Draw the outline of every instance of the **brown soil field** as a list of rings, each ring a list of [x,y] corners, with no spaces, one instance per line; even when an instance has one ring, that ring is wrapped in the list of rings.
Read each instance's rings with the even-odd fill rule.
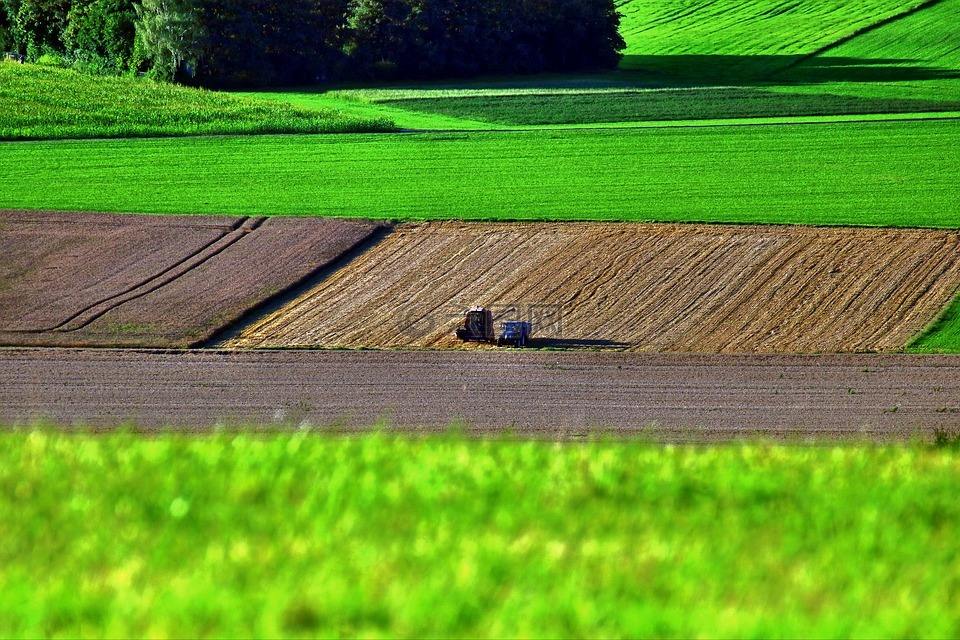
[[[111,215],[40,212],[0,212],[0,345],[133,346],[187,346],[206,339],[250,310],[332,263],[370,236],[379,226],[366,222],[314,219]]]
[[[960,432],[960,357],[903,355],[753,356],[573,352],[297,351],[174,351],[37,349],[0,349],[0,425],[8,427],[43,421],[64,428],[78,426],[105,429],[127,426],[202,431],[218,425],[266,429],[312,427],[351,432],[382,424],[407,431],[442,431],[457,423],[476,433],[509,432],[521,437],[574,438],[602,432],[668,441],[712,441],[762,437],[781,439],[897,440],[932,437],[935,431]]]
[[[658,224],[498,224],[432,223],[399,226],[385,239],[277,311],[260,318],[224,344],[231,347],[297,347],[478,348],[458,343],[452,333],[466,308],[479,304],[495,309],[498,319],[519,316],[532,318],[540,347],[608,347],[653,352],[767,353],[884,352],[899,350],[940,313],[960,287],[960,233],[951,231]]]

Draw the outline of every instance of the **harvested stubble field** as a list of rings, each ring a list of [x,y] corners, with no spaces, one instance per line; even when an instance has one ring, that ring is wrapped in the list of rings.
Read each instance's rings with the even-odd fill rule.
[[[641,351],[723,353],[790,353],[899,351],[946,307],[960,286],[960,232],[941,231],[699,225],[614,224],[501,224],[429,223],[399,226],[381,242],[280,309],[257,320],[226,342],[229,347],[397,347],[460,348],[452,332],[464,308],[480,303],[498,310],[498,317],[548,313],[553,336],[541,328],[540,347],[610,347]]]
[[[245,312],[323,268],[369,237],[379,225],[358,221],[177,216],[171,217],[66,214],[47,212],[0,212],[0,344],[14,345],[127,346],[186,346],[205,339]]]

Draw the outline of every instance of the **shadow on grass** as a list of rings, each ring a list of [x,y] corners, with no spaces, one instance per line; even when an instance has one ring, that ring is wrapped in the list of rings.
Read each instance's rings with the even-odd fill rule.
[[[960,78],[960,70],[924,66],[918,60],[886,58],[865,58],[820,56],[808,59],[804,56],[774,55],[763,56],[749,55],[670,55],[664,56],[628,55],[623,58],[619,74],[623,76],[635,75],[648,77],[652,75],[670,83],[689,84],[718,84],[727,83],[740,85],[776,83],[780,85],[798,85],[834,82],[891,82],[953,79]]]
[[[388,93],[393,90],[424,90],[445,91],[496,89],[539,90],[639,89],[728,85],[742,87],[807,85],[834,82],[889,82],[956,79],[960,78],[960,70],[931,67],[911,59],[838,57],[822,56],[814,57],[786,55],[625,55],[618,69],[608,71],[506,76],[490,76],[467,79],[444,79],[425,81],[391,82],[301,86],[271,89],[271,93],[325,93],[331,91],[375,90]]]

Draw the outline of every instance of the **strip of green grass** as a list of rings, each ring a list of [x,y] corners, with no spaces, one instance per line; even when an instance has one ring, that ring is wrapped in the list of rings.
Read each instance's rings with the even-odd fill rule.
[[[353,92],[328,91],[320,87],[314,89],[240,93],[236,95],[247,96],[259,100],[286,103],[302,109],[333,110],[359,118],[386,119],[394,123],[400,128],[410,130],[445,130],[462,131],[494,129],[498,126],[486,122],[474,121],[437,114],[412,111],[388,104],[371,102]]]
[[[811,116],[829,114],[865,114],[952,111],[960,109],[960,102],[906,99],[882,99],[808,93],[773,92],[747,88],[718,88],[667,90],[570,94],[552,94],[498,95],[395,100],[384,103],[399,108],[460,118],[515,125],[558,124],[739,118]]]
[[[723,118],[711,117],[713,110],[700,104],[684,105],[673,102],[678,115],[696,119],[642,120],[595,120],[617,115],[595,106],[620,100],[616,95],[638,91],[614,79],[630,75],[601,74],[593,79],[600,87],[556,88],[564,84],[555,77],[522,78],[506,86],[494,86],[489,82],[466,83],[455,88],[438,83],[410,86],[325,91],[319,88],[290,91],[240,93],[257,99],[285,102],[304,109],[331,109],[360,117],[389,119],[402,129],[428,131],[476,131],[601,128],[638,128],[672,126],[703,126],[739,124],[786,124],[945,118],[957,118],[959,111],[940,111],[948,106],[960,106],[960,93],[949,101],[942,100],[933,88],[897,83],[869,86],[878,90],[876,95],[862,95],[863,87],[846,83],[836,83],[819,86],[766,86],[763,92],[732,87],[711,87],[661,90],[668,93],[704,99],[706,103],[719,102],[713,92],[742,91],[764,98],[744,101],[741,111],[754,113],[791,112],[790,105],[809,105],[808,111],[827,115],[781,115],[731,117],[728,107]],[[489,119],[494,110],[503,109],[498,103],[505,96],[509,96],[506,117],[518,117],[512,110],[528,101],[543,102],[543,112],[521,109],[519,117],[531,119],[565,120],[572,122],[545,124],[507,124]],[[483,120],[440,113],[447,98],[471,106],[482,103],[491,107],[476,110],[475,116],[488,118]],[[556,97],[561,105],[567,100],[585,104],[585,111],[576,117],[591,119],[582,122],[568,115],[551,102]],[[881,111],[890,108],[892,113],[863,113],[865,104]],[[902,105],[929,110],[917,111],[897,111]],[[834,113],[837,103],[848,106],[843,114]],[[433,111],[415,111],[410,108],[421,104]],[[783,97],[773,97],[772,92],[789,94]],[[579,76],[569,76],[571,82],[577,82]],[[904,95],[898,95],[897,88],[902,87]],[[665,104],[660,110],[671,113]],[[783,105],[774,110],[770,105]]]
[[[386,219],[486,219],[635,220],[960,227],[960,192],[955,175],[960,162],[960,127],[952,121],[843,124],[441,134],[192,138],[188,139],[8,143],[0,146],[0,208],[186,213],[276,214],[368,217]]]
[[[946,309],[941,317],[925,332],[912,342],[908,349],[909,351],[923,353],[960,353],[960,296],[958,296],[950,306]]]
[[[331,110],[301,109],[281,102],[262,101],[131,78],[91,76],[68,70],[0,62],[0,140],[166,136],[233,133],[238,134],[364,132],[396,130],[385,117],[368,118]]]
[[[796,447],[753,445],[717,447],[658,447],[641,444],[568,444],[391,438],[381,434],[345,439],[305,435],[181,437],[83,436],[10,432],[0,437],[0,631],[4,637],[252,637],[308,636],[425,637],[953,637],[960,633],[960,563],[956,542],[960,533],[960,455],[957,451],[910,447]]]

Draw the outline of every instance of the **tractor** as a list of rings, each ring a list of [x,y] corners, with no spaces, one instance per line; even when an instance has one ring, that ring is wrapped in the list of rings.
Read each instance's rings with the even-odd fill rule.
[[[472,307],[466,314],[462,325],[456,329],[456,337],[463,341],[474,342],[495,343],[499,346],[512,345],[519,347],[527,346],[532,332],[532,323],[521,321],[505,321],[502,325],[499,337],[495,337],[493,314],[489,309],[482,307]]]
[[[532,330],[531,323],[523,321],[505,321],[502,326],[500,335],[497,340],[498,346],[503,346],[509,344],[519,348],[527,346]]]

